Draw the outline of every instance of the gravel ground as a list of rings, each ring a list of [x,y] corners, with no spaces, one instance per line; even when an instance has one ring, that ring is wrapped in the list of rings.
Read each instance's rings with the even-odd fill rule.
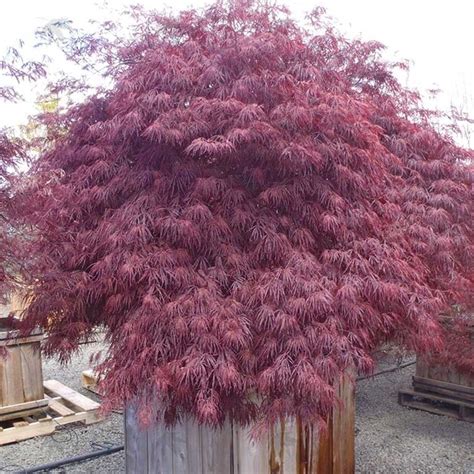
[[[414,368],[410,366],[399,371],[360,381],[357,388],[356,451],[356,473],[373,473],[474,474],[474,424],[454,420],[450,418],[404,408],[397,404],[398,389],[409,385]],[[123,426],[122,415],[114,413],[104,421],[87,427],[79,424],[60,427],[54,435],[36,438],[0,448],[0,472],[20,472],[25,468],[100,449],[99,445],[123,445]],[[90,397],[96,396],[80,387],[80,372],[88,367],[89,355],[101,348],[97,343],[87,347],[67,366],[62,366],[54,360],[44,360],[44,379],[54,378]],[[115,454],[52,471],[58,473],[124,473],[124,452]],[[379,368],[383,368],[393,364],[393,360],[386,359]]]
[[[360,381],[357,388],[356,411],[356,473],[377,473],[470,474],[474,474],[474,424],[403,407],[397,404],[398,390],[409,387],[414,371],[414,365],[399,371]]]

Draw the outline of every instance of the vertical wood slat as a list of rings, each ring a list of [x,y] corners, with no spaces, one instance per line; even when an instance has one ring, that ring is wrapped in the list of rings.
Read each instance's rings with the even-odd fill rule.
[[[234,450],[232,454],[235,468],[235,473],[256,472],[266,473],[269,465],[268,454],[268,443],[264,440],[253,441],[250,437],[250,430],[233,426]]]
[[[338,389],[338,395],[343,405],[335,407],[332,418],[333,458],[333,468],[335,473],[351,473],[355,471],[355,447],[354,443],[355,431],[355,405],[354,386],[347,376],[342,379]]]
[[[6,383],[4,387],[5,392],[3,396],[6,406],[13,405],[24,402],[23,389],[23,379],[20,346],[8,347],[8,353],[4,368],[5,372]]]
[[[197,423],[193,422],[186,425],[185,440],[186,446],[193,446],[194,444],[194,449],[190,449],[187,454],[181,450],[180,456],[181,458],[181,453],[185,460],[184,465],[186,469],[181,472],[192,472],[197,469],[202,469],[203,464],[200,432],[200,428]]]
[[[430,365],[429,370],[429,374],[430,378],[437,380],[448,381],[448,377],[449,369],[446,367],[441,366],[437,365]]]
[[[147,444],[147,452],[148,470],[144,472],[152,472],[158,474],[174,473],[173,464],[173,452],[174,448],[173,443],[173,432],[165,428],[158,430],[151,428],[147,430],[148,434],[144,444]],[[178,430],[184,428],[181,426],[177,426]]]
[[[333,421],[332,417],[328,420],[327,429],[319,433],[317,454],[315,467],[313,471],[319,474],[329,474],[333,472],[332,468],[333,450],[333,443],[334,439],[332,435],[333,429]]]
[[[0,361],[0,407],[6,405],[6,383],[7,385],[5,366],[5,361]]]
[[[18,331],[11,330],[11,324],[5,319],[0,317],[0,347],[6,351],[6,357],[0,357],[0,407],[4,408],[10,406],[13,411],[16,405],[31,401],[40,400],[44,400],[40,346],[40,342],[42,338],[40,331],[33,331],[32,335],[21,337]]]
[[[447,374],[447,381],[451,383],[459,384],[460,382],[460,373],[454,369],[450,368],[449,367]]]
[[[474,376],[457,371],[455,367],[444,367],[434,364],[430,364],[419,357],[417,359],[415,376],[413,383],[415,390],[428,390],[429,392],[438,393],[443,396],[447,394],[443,391],[445,387],[436,383],[437,382],[443,382],[451,384],[450,390],[458,390],[454,387],[457,386],[474,387]],[[416,380],[416,376],[423,379],[422,386],[418,387],[421,382]],[[463,392],[460,388],[459,392]],[[429,382],[431,378],[432,383]]]
[[[132,404],[127,409],[124,419],[126,436],[125,439],[125,451],[127,472],[135,474],[146,474],[148,472],[148,436],[151,434],[146,430],[142,430],[138,429],[138,425],[136,409]]]
[[[44,397],[43,382],[42,365],[40,351],[40,342],[34,342],[29,344],[24,344],[19,347],[20,352],[23,387],[23,391],[24,401],[30,401],[42,399]]]
[[[426,362],[426,361],[419,357],[417,360],[415,371],[416,376],[425,378],[429,378],[429,366]]]
[[[355,421],[353,384],[346,376],[337,389],[342,405],[335,408],[326,432],[318,433],[316,428],[310,427],[303,428],[301,423],[295,420],[286,420],[276,425],[266,437],[257,441],[251,439],[249,429],[226,423],[222,429],[214,430],[204,426],[197,425],[194,421],[188,420],[170,429],[162,425],[157,425],[142,431],[138,423],[135,409],[131,406],[126,409],[125,416],[126,446],[126,469],[129,474],[271,474],[352,474],[355,468],[354,453],[354,435]]]

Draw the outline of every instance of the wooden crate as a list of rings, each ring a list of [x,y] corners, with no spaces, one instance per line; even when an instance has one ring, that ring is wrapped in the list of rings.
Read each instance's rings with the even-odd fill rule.
[[[437,365],[428,363],[419,357],[417,360],[415,375],[413,378],[413,386],[415,390],[426,391],[451,396],[465,398],[469,398],[470,393],[474,402],[474,375],[462,374],[453,367],[444,367]]]
[[[415,374],[412,380],[413,389],[404,389],[399,392],[399,402],[401,405],[455,418],[464,421],[474,422],[474,376],[470,376],[459,372],[453,367],[446,367],[429,363],[418,357]]]
[[[326,432],[319,434],[316,428],[303,428],[300,420],[283,422],[275,427],[265,438],[256,443],[251,441],[248,429],[236,426],[228,423],[221,429],[216,430],[201,426],[192,421],[186,421],[172,428],[166,428],[162,424],[143,431],[139,426],[134,406],[127,407],[125,418],[125,430],[126,472],[137,474],[147,473],[162,474],[298,474],[329,473],[348,474],[353,473],[355,468],[354,443],[355,439],[354,426],[355,421],[354,388],[348,378],[343,380],[338,389],[343,405],[334,410]]]
[[[453,417],[460,420],[474,422],[474,375],[470,375],[459,372],[455,367],[437,364],[431,360],[426,360],[419,357],[416,364],[416,370],[412,382],[413,389],[400,390],[399,395],[399,404],[409,407],[420,409],[434,413]],[[441,322],[448,330],[453,323],[452,316],[441,316]],[[474,318],[468,324],[467,329],[474,346]]]
[[[459,372],[455,367],[449,366],[443,366],[419,357],[417,360],[415,376],[413,378],[413,389],[418,392],[429,393],[437,395],[442,397],[446,397],[474,403],[474,374],[469,375]],[[447,329],[452,325],[453,321],[451,317],[445,316],[441,318],[443,324]],[[467,328],[474,347],[474,319]]]
[[[33,413],[25,411],[10,413],[0,420],[0,446],[43,435],[51,434],[59,427],[67,424],[80,422],[86,425],[100,421],[102,417],[99,412],[100,404],[69,388],[55,380],[44,381],[44,390],[47,403],[41,410]]]
[[[0,349],[6,349],[6,357],[0,357],[0,415],[28,409],[30,413],[36,409],[46,405],[47,401],[44,395],[41,358],[40,343],[43,337],[41,333],[37,331],[26,337],[21,337],[17,331],[12,330],[6,319],[0,319]]]

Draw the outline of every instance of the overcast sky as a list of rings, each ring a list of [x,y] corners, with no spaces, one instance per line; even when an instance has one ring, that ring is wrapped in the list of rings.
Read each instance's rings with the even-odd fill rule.
[[[303,17],[304,13],[319,5],[326,7],[329,14],[339,21],[342,30],[352,36],[358,36],[368,40],[377,40],[385,44],[398,59],[408,59],[413,63],[408,79],[409,85],[422,90],[437,87],[444,91],[437,102],[443,107],[452,101],[459,105],[465,95],[469,97],[472,113],[474,89],[474,57],[472,50],[474,43],[474,29],[471,24],[474,17],[474,0],[395,0],[318,0],[314,2],[305,0],[283,0],[298,17]],[[68,1],[64,0],[11,0],[3,6],[0,18],[0,52],[18,39],[30,36],[36,27],[56,19],[69,18],[81,23],[90,18],[104,18],[107,11],[103,1],[91,0]],[[173,9],[178,10],[191,5],[200,6],[210,2],[204,1],[175,0],[166,2],[155,0],[136,0],[132,3],[141,3],[148,7],[159,8],[172,5]],[[28,110],[24,105],[8,116],[21,120]],[[130,0],[110,0],[114,8],[129,4]],[[1,113],[1,123],[5,123],[5,115]]]

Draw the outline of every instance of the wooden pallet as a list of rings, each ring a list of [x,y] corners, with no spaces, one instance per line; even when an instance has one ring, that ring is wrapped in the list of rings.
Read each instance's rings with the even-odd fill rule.
[[[430,412],[439,415],[449,416],[463,421],[474,422],[474,402],[462,400],[458,398],[454,398],[417,390],[406,389],[399,391],[398,401],[400,405]]]
[[[48,380],[43,383],[45,393],[48,403],[39,415],[36,408],[36,413],[29,415],[24,409],[20,409],[15,417],[12,416],[7,420],[0,421],[0,446],[20,441],[38,436],[50,434],[54,432],[58,426],[79,422],[88,425],[99,421],[103,418],[99,413],[100,404],[96,402],[55,380]]]

